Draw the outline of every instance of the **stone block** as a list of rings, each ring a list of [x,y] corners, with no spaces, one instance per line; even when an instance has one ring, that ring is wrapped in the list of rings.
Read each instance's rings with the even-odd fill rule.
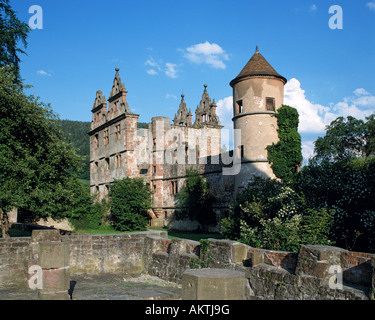
[[[248,258],[242,262],[245,264],[243,265],[247,267],[252,267],[264,263],[264,253],[262,252],[248,252]]]
[[[70,247],[69,243],[57,242],[39,242],[39,259],[38,263],[41,268],[49,269],[56,268],[61,268],[69,266],[70,254]]]
[[[314,276],[320,279],[324,279],[333,275],[328,271],[332,265],[341,265],[341,253],[347,251],[341,248],[330,246],[308,245],[302,245],[299,252],[298,257],[296,271],[296,275],[305,275]]]
[[[52,229],[50,230],[33,230],[32,233],[31,238],[31,242],[40,242],[57,241],[61,241],[61,236],[59,230]]]
[[[214,269],[206,268],[204,269],[189,269],[184,272],[182,276],[182,300],[244,300],[245,296],[245,273],[228,269]]]
[[[69,266],[64,268],[52,269],[43,269],[42,272],[43,282],[43,286],[42,291],[45,292],[58,292],[62,291],[69,290],[70,286],[70,270]]]
[[[232,245],[232,261],[235,263],[241,263],[247,258],[248,248],[246,245],[240,243],[236,243]]]
[[[38,300],[70,300],[70,297],[68,291],[56,292],[48,292],[38,291]]]

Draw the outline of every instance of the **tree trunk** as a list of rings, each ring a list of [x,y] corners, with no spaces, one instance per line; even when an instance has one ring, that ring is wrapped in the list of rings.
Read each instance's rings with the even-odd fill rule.
[[[2,238],[6,238],[10,237],[9,232],[9,222],[7,213],[0,209],[0,221],[2,233]]]

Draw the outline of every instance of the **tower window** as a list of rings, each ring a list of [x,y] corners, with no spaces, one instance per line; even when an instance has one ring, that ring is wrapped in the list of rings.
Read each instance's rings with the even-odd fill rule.
[[[266,100],[266,107],[267,111],[275,111],[275,98],[269,97],[267,97]]]
[[[236,100],[236,114],[239,114],[243,112],[243,102],[242,100],[238,100],[237,102]]]
[[[105,158],[105,170],[109,170],[110,160],[109,158]]]

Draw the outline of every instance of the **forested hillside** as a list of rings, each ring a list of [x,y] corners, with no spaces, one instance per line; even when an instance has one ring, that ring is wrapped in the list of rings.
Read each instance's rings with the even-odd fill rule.
[[[60,120],[60,124],[63,131],[66,137],[67,141],[69,141],[76,150],[78,155],[85,157],[81,162],[81,171],[79,174],[79,178],[85,180],[89,180],[90,178],[89,160],[90,154],[89,136],[88,133],[90,130],[90,122],[75,121],[69,120]],[[138,128],[147,128],[148,124],[146,123],[138,123]]]

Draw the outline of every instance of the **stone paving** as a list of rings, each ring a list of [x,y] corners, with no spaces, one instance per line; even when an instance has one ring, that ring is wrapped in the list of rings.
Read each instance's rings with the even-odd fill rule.
[[[177,300],[181,298],[181,285],[174,283],[165,281],[157,277],[146,275],[135,276],[123,275],[103,275],[71,275],[71,287],[69,291],[72,300]],[[0,300],[37,300],[37,292],[30,289],[17,287],[10,288],[0,288]]]

